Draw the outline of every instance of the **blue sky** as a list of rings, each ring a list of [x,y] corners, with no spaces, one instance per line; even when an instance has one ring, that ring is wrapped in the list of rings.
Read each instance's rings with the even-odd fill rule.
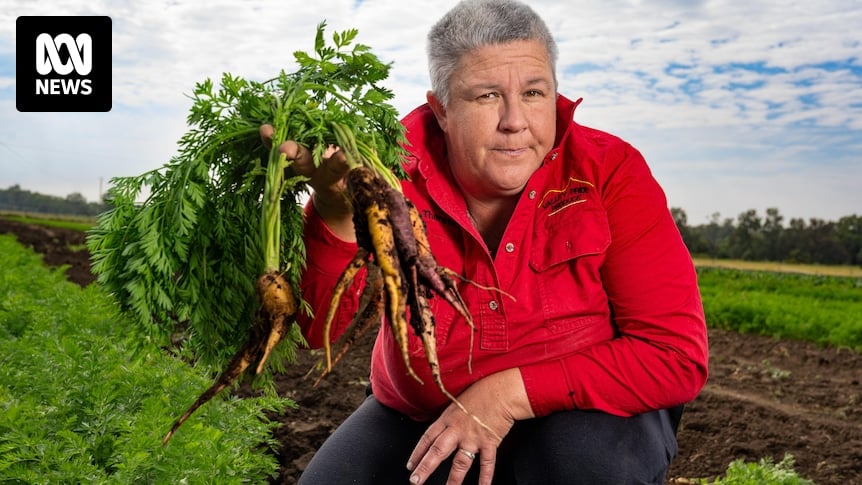
[[[545,18],[560,46],[558,73],[561,93],[571,98],[585,98],[575,114],[578,122],[619,135],[641,150],[667,193],[669,206],[684,208],[691,224],[706,223],[714,212],[733,219],[744,210],[777,207],[785,217],[834,219],[862,212],[862,33],[862,0],[822,0],[817,2],[677,0],[619,0],[572,2],[556,0],[528,2]],[[184,133],[190,93],[195,83],[227,72],[261,81],[293,66],[293,50],[310,50],[316,24],[326,19],[330,31],[357,27],[360,41],[393,66],[387,86],[395,92],[394,105],[403,115],[423,101],[428,84],[424,51],[426,30],[455,2],[451,0],[320,0],[300,3],[273,0],[219,1],[0,0],[0,189],[17,183],[24,189],[62,196],[77,192],[94,201],[114,176],[134,175],[162,166],[176,151],[176,142]],[[109,15],[113,20],[113,109],[107,113],[19,113],[15,107],[15,20],[21,15]]]

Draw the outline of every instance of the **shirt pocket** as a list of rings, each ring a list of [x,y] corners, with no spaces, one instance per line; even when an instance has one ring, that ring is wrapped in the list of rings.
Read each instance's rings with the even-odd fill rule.
[[[595,324],[597,319],[606,321],[608,314],[608,299],[601,280],[600,269],[611,240],[609,225],[606,213],[599,208],[585,208],[563,214],[548,215],[535,229],[535,237],[530,255],[530,266],[536,275],[536,289],[543,313],[544,327],[552,332],[557,333]]]
[[[609,246],[611,241],[609,225],[606,213],[600,209],[588,209],[566,217],[560,214],[546,216],[544,223],[537,224],[533,245],[530,256],[530,265],[537,272],[541,273],[555,266],[586,256],[603,254]]]

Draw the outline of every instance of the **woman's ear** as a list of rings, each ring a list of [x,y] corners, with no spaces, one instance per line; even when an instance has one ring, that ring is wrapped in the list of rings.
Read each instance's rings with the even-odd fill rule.
[[[426,99],[429,105],[437,120],[438,124],[443,132],[446,132],[446,111],[445,107],[439,99],[435,96],[433,92],[429,90],[426,94]]]

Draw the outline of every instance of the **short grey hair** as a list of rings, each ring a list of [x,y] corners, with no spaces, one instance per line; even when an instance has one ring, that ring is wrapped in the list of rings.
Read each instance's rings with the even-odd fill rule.
[[[432,92],[444,105],[448,105],[450,93],[449,88],[450,79],[462,55],[485,46],[508,43],[520,40],[538,40],[545,45],[554,75],[554,83],[556,88],[556,64],[558,53],[556,42],[542,19],[527,5],[515,0],[463,0],[443,16],[431,29],[428,35],[427,51]]]

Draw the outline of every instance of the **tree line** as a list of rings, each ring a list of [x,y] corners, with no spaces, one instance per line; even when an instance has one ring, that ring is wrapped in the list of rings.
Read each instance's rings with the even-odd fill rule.
[[[741,259],[746,260],[845,265],[862,265],[862,216],[854,215],[846,216],[834,221],[813,218],[806,220],[799,218],[791,218],[786,226],[778,208],[768,208],[762,217],[754,208],[743,212],[735,218],[722,218],[720,213],[714,213],[708,223],[695,226],[688,225],[686,212],[680,208],[671,208],[674,219],[687,247],[693,255],[721,259]],[[0,210],[66,215],[95,216],[110,208],[105,201],[89,202],[79,193],[73,193],[63,197],[51,196],[24,190],[17,184],[5,189],[0,189]]]
[[[103,202],[88,202],[81,193],[73,193],[63,197],[52,196],[24,190],[17,184],[5,189],[0,189],[0,210],[25,212],[60,215],[95,216],[107,210],[108,206]]]
[[[840,265],[862,265],[862,216],[854,215],[845,216],[836,221],[829,221],[817,218],[805,220],[801,218],[791,218],[786,226],[778,208],[768,208],[762,217],[753,208],[741,213],[735,219],[724,218],[718,213],[714,213],[707,224],[689,227],[685,210],[672,207],[671,211],[688,249],[694,255],[720,259],[734,259],[796,263]]]

